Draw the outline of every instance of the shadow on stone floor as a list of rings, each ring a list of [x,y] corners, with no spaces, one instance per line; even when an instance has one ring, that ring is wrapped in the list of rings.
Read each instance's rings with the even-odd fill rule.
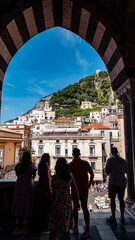
[[[120,222],[119,218],[120,216],[119,212],[116,213],[117,225],[109,224],[106,222],[106,218],[110,216],[110,213],[103,213],[105,212],[100,213],[96,212],[98,213],[91,213],[90,222],[91,240],[122,240],[135,240],[135,220],[129,216],[126,212],[125,215],[126,221],[126,225],[121,225]],[[0,221],[0,240],[25,240],[23,239],[32,240],[48,240],[49,238],[49,234],[41,234],[36,231],[36,225],[32,225],[25,227],[15,227],[13,218],[7,218],[5,215]],[[79,214],[79,234],[83,233],[84,229],[84,224],[83,215],[81,211]],[[71,229],[71,239],[74,240],[78,240],[80,239],[80,235],[75,235]],[[63,240],[62,237],[59,236],[59,240]]]

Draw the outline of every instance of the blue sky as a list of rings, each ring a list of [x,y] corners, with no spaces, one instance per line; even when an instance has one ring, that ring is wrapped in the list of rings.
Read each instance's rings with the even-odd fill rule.
[[[79,37],[75,34],[67,30],[57,27],[52,29],[44,31],[31,39],[23,46],[19,50],[13,58],[9,65],[5,75],[3,86],[2,97],[2,103],[1,122],[3,122],[17,117],[18,116],[23,114],[35,105],[38,100],[43,97],[58,91],[70,84],[72,84],[89,75],[94,74],[97,69],[106,70],[106,68],[102,60],[95,50],[84,40]]]

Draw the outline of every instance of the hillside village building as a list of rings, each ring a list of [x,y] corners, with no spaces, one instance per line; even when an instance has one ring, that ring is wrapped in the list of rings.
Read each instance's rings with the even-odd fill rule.
[[[26,115],[22,115],[18,117],[18,122],[22,123],[26,123],[28,120],[28,116]]]
[[[40,110],[33,110],[31,111],[33,112],[29,113],[28,118],[28,123],[40,123],[44,118],[45,120],[45,112]]]
[[[80,108],[83,109],[89,109],[93,108],[96,104],[90,101],[82,101]]]
[[[103,125],[113,128],[118,128],[118,114],[110,114],[106,116],[103,118]]]
[[[55,119],[56,114],[55,111],[49,111],[33,110],[29,113],[18,117],[18,119],[13,120],[13,124],[23,124],[23,123],[28,125],[32,125],[38,123],[44,122],[44,120],[50,120]],[[10,122],[7,122],[7,124],[10,124]]]
[[[107,107],[102,107],[101,110],[101,116],[102,118],[109,114],[109,108]]]
[[[95,122],[100,123],[101,119],[101,111],[98,111],[94,110],[96,111],[91,111],[89,115],[90,122],[93,123]]]
[[[44,106],[44,111],[47,112],[51,112],[52,110],[52,106],[51,108],[49,100],[47,101],[46,99]]]
[[[112,114],[108,116],[107,116],[103,119],[103,123],[105,127],[106,126],[112,129],[116,129],[118,130],[119,138],[119,143],[113,142],[115,140],[112,135],[111,139],[112,137],[111,143],[112,141],[112,146],[114,146],[114,144],[117,148],[118,146],[119,153],[122,158],[125,158],[125,142],[124,129],[124,125],[123,112],[120,112],[116,114]]]

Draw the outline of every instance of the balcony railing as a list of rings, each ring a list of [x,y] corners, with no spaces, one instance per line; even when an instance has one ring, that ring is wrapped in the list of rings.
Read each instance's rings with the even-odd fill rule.
[[[55,153],[55,156],[53,157],[61,157],[61,153]]]
[[[78,136],[83,136],[81,137],[85,136],[89,136],[93,137],[93,136],[97,137],[101,137],[101,134],[97,134],[93,133],[95,134],[91,133],[83,133],[79,132],[75,133],[71,132],[73,133],[68,132],[67,134],[67,132],[63,133],[57,132],[50,132],[44,133],[40,132],[42,133],[33,133],[32,132],[31,137],[36,137],[43,136],[41,137],[45,136],[43,137],[48,136],[52,136],[53,137],[57,136],[61,137],[59,136],[63,137],[61,136],[65,137],[69,136],[73,136],[77,137]]]
[[[113,137],[110,138],[111,142],[119,142],[119,138],[111,138]]]
[[[90,153],[89,157],[99,157],[94,153]]]

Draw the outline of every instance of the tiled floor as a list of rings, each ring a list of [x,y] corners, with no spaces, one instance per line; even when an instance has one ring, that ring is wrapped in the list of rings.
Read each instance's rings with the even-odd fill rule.
[[[127,213],[125,213],[126,223],[126,225],[121,225],[120,223],[119,216],[119,212],[116,212],[117,226],[112,225],[114,224],[109,224],[106,222],[106,218],[110,216],[110,213],[102,213],[99,212],[95,213],[91,213],[90,220],[90,222],[91,240],[135,240],[135,220],[130,217]],[[2,229],[0,229],[0,240],[22,240],[26,239],[31,240],[48,240],[49,238],[49,234],[33,234],[34,230],[35,229],[32,229],[31,234],[28,234],[29,230],[28,227],[14,228],[13,223],[10,221],[8,222],[4,220],[2,221],[0,227],[1,225]],[[79,235],[75,235],[71,230],[71,239],[74,240],[78,240],[80,239],[80,235],[84,230],[84,223],[83,216],[82,212],[80,212],[79,217]]]

